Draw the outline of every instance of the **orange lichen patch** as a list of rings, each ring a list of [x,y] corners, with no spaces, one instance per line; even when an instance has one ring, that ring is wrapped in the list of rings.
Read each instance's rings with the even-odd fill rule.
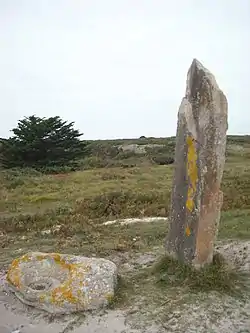
[[[75,278],[73,278],[71,273],[69,278],[66,282],[62,284],[58,287],[52,290],[49,298],[50,298],[51,303],[53,303],[59,305],[65,302],[66,301],[73,304],[80,303],[81,301],[81,297],[83,296],[83,292],[79,290],[77,292],[75,296],[73,292],[74,288],[74,279],[76,278],[79,280],[83,280],[84,276],[82,272],[78,272],[74,271]]]
[[[197,154],[194,140],[193,140],[192,136],[187,136],[186,142],[187,142],[188,149],[187,158],[187,172],[189,180],[189,186],[188,190],[186,203],[186,207],[190,212],[193,210],[194,206],[194,197],[196,190],[196,185],[198,177],[197,158]]]
[[[19,289],[21,286],[20,276],[20,272],[19,268],[14,269],[16,270],[12,270],[10,269],[7,274],[7,280],[12,283],[15,287]]]
[[[19,267],[21,262],[27,262],[30,260],[30,256],[27,254],[23,256],[17,259],[15,259],[13,260],[9,269],[7,273],[7,280],[11,283],[17,288],[19,289],[21,286],[21,280],[20,282],[21,272]]]
[[[27,255],[23,255],[20,260],[22,262],[27,262],[31,260],[31,259],[30,255],[26,254]]]
[[[61,266],[61,267],[70,271],[72,271],[72,273],[77,272],[76,268],[84,266],[81,264],[75,263],[77,264],[68,263],[60,254],[56,253],[50,253],[52,254],[37,255],[37,260],[52,259],[53,259],[55,263]],[[92,268],[89,266],[85,266],[84,268],[86,272],[90,270]]]
[[[62,304],[65,300],[71,303],[75,304],[79,302],[79,297],[73,295],[73,290],[72,281],[70,278],[69,280],[60,286],[54,289],[51,293],[51,302],[58,305]]]
[[[15,258],[12,262],[10,269],[14,269],[20,266],[19,265],[20,260],[16,259]]]
[[[34,260],[38,261],[49,260],[55,263],[53,265],[58,265],[64,270],[68,270],[68,275],[66,280],[54,289],[40,293],[39,298],[40,302],[48,301],[49,302],[57,305],[61,305],[66,302],[73,304],[80,304],[84,302],[84,293],[82,289],[88,285],[85,283],[84,278],[85,274],[91,270],[91,265],[84,265],[81,263],[72,263],[68,262],[64,256],[57,253],[45,254],[40,254],[40,253],[32,257],[27,254],[18,259],[13,260],[13,261],[7,275],[8,280],[16,287],[19,288],[21,287],[21,273],[20,263],[22,263]],[[76,290],[77,285],[78,289]]]
[[[53,259],[55,263],[68,270],[72,270],[73,267],[74,269],[75,264],[68,263],[64,260],[60,254],[56,253],[50,253],[52,254],[37,255],[36,259],[40,261],[47,259]]]
[[[188,225],[185,230],[186,235],[189,236],[191,235],[191,231]]]
[[[21,264],[19,263],[26,262],[27,262],[31,260],[30,256],[27,254],[26,254],[21,257],[13,260],[11,264],[11,268],[13,268],[13,269],[19,266]]]
[[[38,259],[46,259],[51,258],[59,265],[63,268],[69,270],[69,278],[63,283],[59,286],[54,289],[50,292],[49,297],[50,302],[58,305],[62,304],[66,301],[73,304],[80,303],[83,293],[81,290],[78,290],[75,296],[73,291],[74,289],[74,281],[77,280],[79,285],[84,286],[84,275],[82,271],[79,270],[83,268],[83,264],[76,264],[68,263],[58,254],[52,254],[48,255],[43,255]],[[84,270],[85,272],[89,271],[92,267],[85,265]],[[45,294],[40,295],[40,300],[45,299]]]

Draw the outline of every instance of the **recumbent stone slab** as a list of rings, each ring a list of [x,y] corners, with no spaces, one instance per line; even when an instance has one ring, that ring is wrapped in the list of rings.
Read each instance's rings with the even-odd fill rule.
[[[223,199],[223,195],[220,188],[225,161],[226,135],[228,126],[227,119],[228,106],[226,97],[220,89],[213,75],[198,61],[194,59],[187,75],[186,94],[181,103],[178,114],[178,122],[176,140],[175,162],[170,213],[170,228],[166,246],[167,253],[182,262],[199,267],[212,262],[214,243],[217,233]]]
[[[23,303],[33,306],[54,314],[59,314],[68,313],[99,308],[108,305],[114,296],[117,279],[117,267],[113,262],[99,258],[89,258],[78,256],[54,253],[48,253],[32,252],[14,260],[10,266],[7,276],[7,280],[10,288]]]

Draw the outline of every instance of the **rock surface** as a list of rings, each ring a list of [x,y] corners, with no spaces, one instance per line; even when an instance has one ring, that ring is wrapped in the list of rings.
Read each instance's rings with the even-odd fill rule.
[[[194,59],[187,75],[186,95],[183,99],[179,108],[176,140],[175,169],[173,183],[170,216],[170,230],[166,247],[168,253],[183,262],[193,264],[196,268],[212,262],[214,243],[220,218],[220,211],[223,200],[223,196],[220,187],[225,162],[226,134],[228,126],[227,119],[228,106],[226,97],[219,88],[214,77],[201,63]]]
[[[45,253],[36,252],[29,253],[13,261],[8,271],[7,278],[10,288],[23,303],[39,308],[53,314],[62,314],[99,308],[107,305],[113,299],[117,280],[117,269],[115,264],[109,260],[94,258],[89,258],[77,256],[53,253]]]

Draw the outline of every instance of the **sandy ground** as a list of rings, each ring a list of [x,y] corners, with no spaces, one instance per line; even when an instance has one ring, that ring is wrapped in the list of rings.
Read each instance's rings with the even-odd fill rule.
[[[0,293],[0,333],[45,333],[49,331],[51,333],[66,333],[70,332],[75,333],[139,333],[143,332],[148,333],[153,333],[160,332],[160,328],[154,326],[141,330],[133,329],[126,321],[127,314],[124,312],[116,310],[105,310],[94,313],[75,315],[67,315],[55,318],[47,315],[47,314],[32,308],[26,306],[16,299],[11,292],[6,292],[2,286]]]

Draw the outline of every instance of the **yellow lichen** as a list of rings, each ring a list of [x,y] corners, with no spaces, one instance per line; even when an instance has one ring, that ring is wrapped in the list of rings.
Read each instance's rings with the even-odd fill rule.
[[[187,142],[188,149],[187,158],[187,171],[189,182],[189,186],[187,196],[186,205],[186,207],[191,213],[194,207],[194,197],[196,190],[196,185],[198,177],[197,158],[197,154],[194,140],[191,136],[187,136],[186,142]]]
[[[192,212],[194,208],[194,198],[196,191],[196,185],[198,178],[197,158],[197,154],[195,144],[195,142],[192,136],[187,136],[186,142],[187,144],[188,149],[187,154],[187,167],[188,183],[188,187],[186,204],[186,208],[187,208],[189,212]],[[185,230],[185,234],[189,237],[191,235],[191,231],[189,226],[187,226]]]
[[[188,225],[185,230],[186,235],[189,236],[190,236],[191,232],[190,228],[189,227]]]

